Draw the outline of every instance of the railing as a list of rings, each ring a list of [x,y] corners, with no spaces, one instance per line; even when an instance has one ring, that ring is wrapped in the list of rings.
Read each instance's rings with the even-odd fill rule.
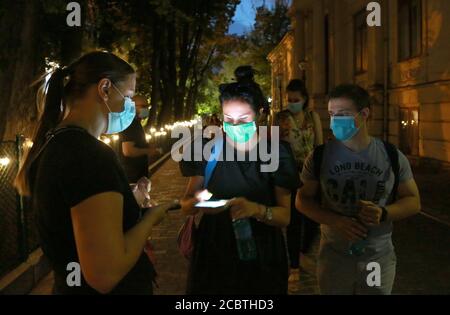
[[[16,190],[13,186],[13,182],[18,170],[24,151],[29,142],[22,136],[17,136],[15,141],[8,141],[0,142],[0,277],[20,263],[26,260],[29,254],[39,246],[37,230],[35,225],[34,214],[31,208],[30,199],[20,197]]]

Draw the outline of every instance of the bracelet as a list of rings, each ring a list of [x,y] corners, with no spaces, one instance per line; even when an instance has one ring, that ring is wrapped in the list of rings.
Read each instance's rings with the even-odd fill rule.
[[[265,219],[270,222],[271,220],[272,222],[273,216],[272,208],[267,206],[266,205]]]
[[[259,209],[258,215],[254,216],[257,221],[259,222],[263,222],[265,219],[265,209],[263,214],[262,209],[260,208],[265,206],[261,204],[257,204]]]
[[[265,207],[264,214],[262,219],[256,218],[256,220],[260,222],[267,221],[272,221],[273,217],[272,208],[270,207],[258,204],[260,206],[261,206]],[[260,212],[261,214],[261,211]]]

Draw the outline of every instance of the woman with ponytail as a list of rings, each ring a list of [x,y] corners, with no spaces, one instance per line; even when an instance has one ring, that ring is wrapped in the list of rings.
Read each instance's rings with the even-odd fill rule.
[[[67,67],[56,69],[47,84],[44,108],[33,141],[33,145],[16,178],[15,184],[20,194],[31,196],[33,207],[37,215],[37,222],[42,248],[52,265],[55,277],[54,294],[151,294],[155,274],[153,266],[144,251],[144,247],[153,227],[163,219],[167,210],[172,207],[173,203],[157,206],[140,218],[140,208],[133,195],[124,172],[111,148],[97,139],[102,134],[118,133],[128,127],[135,115],[135,107],[132,99],[135,89],[135,71],[127,62],[108,52],[94,52],[85,55]],[[68,276],[78,269],[73,266],[79,266],[81,270],[80,281],[67,282]]]

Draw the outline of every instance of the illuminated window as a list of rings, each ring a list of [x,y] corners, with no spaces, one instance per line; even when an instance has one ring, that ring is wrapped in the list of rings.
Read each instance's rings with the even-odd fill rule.
[[[367,15],[367,11],[365,9],[357,13],[354,17],[354,61],[355,73],[357,74],[366,72],[368,67],[368,61],[367,38],[367,34],[368,32],[366,19]]]
[[[418,155],[419,125],[419,116],[418,109],[414,108],[401,108],[400,111],[400,117],[399,148],[404,154],[416,156]]]

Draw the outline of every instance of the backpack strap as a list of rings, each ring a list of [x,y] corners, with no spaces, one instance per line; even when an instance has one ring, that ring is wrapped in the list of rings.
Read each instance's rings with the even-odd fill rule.
[[[84,129],[80,127],[74,126],[61,126],[63,127],[58,127],[50,130],[46,133],[45,138],[46,138],[44,143],[36,155],[33,161],[37,159],[37,158],[43,151],[49,143],[56,135],[69,131],[77,131],[86,133],[88,132]]]
[[[319,182],[320,184],[320,176],[323,157],[324,152],[325,144],[323,144],[316,147],[313,152],[313,157],[314,167],[313,171],[315,176]],[[321,203],[321,188],[319,183],[319,187],[315,198],[317,202]]]
[[[320,175],[323,158],[324,148],[325,148],[325,144],[323,144],[316,147],[313,152],[314,170],[313,169],[315,177],[319,180],[320,179]]]
[[[394,183],[391,194],[392,199],[391,200],[395,201],[397,197],[397,192],[399,184],[399,175],[400,171],[399,158],[398,152],[396,146],[388,142],[384,141],[383,142],[384,146],[390,160],[391,165],[393,173],[394,173]]]
[[[223,146],[223,135],[219,135],[214,142],[214,146],[212,148],[211,154],[209,158],[205,169],[204,184],[204,188],[206,188],[212,176],[214,170],[217,164],[218,159],[220,156]]]

